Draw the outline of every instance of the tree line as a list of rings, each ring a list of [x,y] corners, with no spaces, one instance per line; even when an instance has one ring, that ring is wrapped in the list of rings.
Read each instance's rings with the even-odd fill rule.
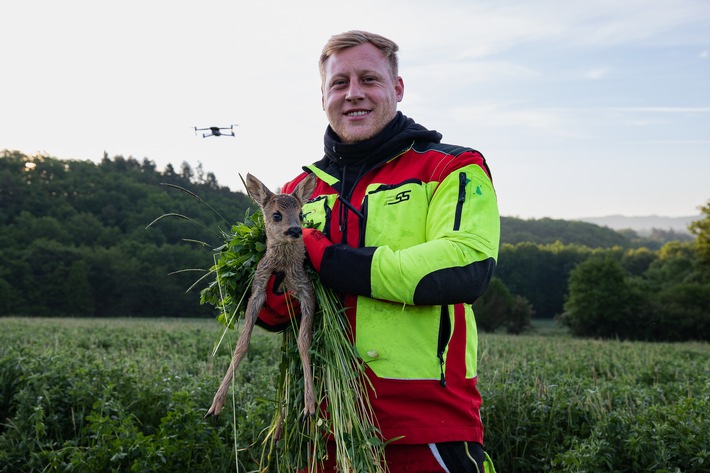
[[[670,241],[657,250],[630,247],[593,248],[572,244],[539,245],[531,243],[502,244],[496,276],[487,292],[474,306],[478,324],[483,330],[492,331],[502,328],[513,334],[529,328],[532,317],[554,318],[569,329],[573,335],[589,337],[666,341],[695,340],[710,340],[710,201],[703,209],[705,218],[690,225],[697,239],[689,242]]]
[[[0,152],[0,315],[55,316],[137,316],[206,317],[216,315],[213,307],[199,304],[200,283],[193,285],[213,263],[214,249],[224,241],[222,233],[243,219],[252,201],[244,194],[219,185],[214,174],[185,162],[177,169],[170,164],[160,171],[151,160],[104,156],[100,163],[33,156],[7,150]],[[616,231],[589,223],[549,219],[527,220],[510,217],[501,218],[501,246],[496,276],[485,296],[476,305],[477,321],[483,330],[506,329],[514,334],[528,328],[531,318],[558,318],[579,335],[631,337],[622,329],[591,330],[598,321],[606,328],[615,326],[602,320],[612,313],[625,320],[630,312],[674,321],[680,317],[693,327],[695,317],[706,321],[710,310],[706,262],[709,217],[693,224],[694,237],[658,230],[643,238],[631,230]],[[616,307],[609,301],[610,288],[625,288],[624,305]],[[588,269],[598,263],[614,266],[615,282],[607,288],[609,274]],[[582,304],[584,289],[598,296],[598,308]],[[594,322],[581,322],[580,315],[602,317]],[[656,330],[643,338],[658,337]]]
[[[45,156],[27,156],[18,152],[5,151],[0,154],[0,315],[57,316],[173,316],[213,316],[212,308],[199,305],[199,291],[185,293],[201,273],[181,270],[199,270],[211,267],[211,249],[221,243],[219,231],[229,229],[229,224],[181,188],[198,195],[228,218],[235,221],[241,219],[251,202],[245,195],[220,186],[213,173],[204,173],[200,164],[195,170],[186,162],[177,170],[170,165],[160,172],[152,161],[105,155],[101,162],[61,160]],[[166,218],[146,229],[156,218],[169,213],[190,217],[205,228],[180,217]]]

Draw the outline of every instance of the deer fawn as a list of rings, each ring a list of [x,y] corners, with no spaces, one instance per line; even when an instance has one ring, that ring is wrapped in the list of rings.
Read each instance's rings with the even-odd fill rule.
[[[244,326],[236,346],[232,361],[214,397],[213,402],[205,417],[218,416],[226,400],[226,396],[234,373],[247,351],[253,327],[266,298],[266,286],[273,272],[284,272],[284,290],[292,290],[299,299],[301,310],[301,318],[297,344],[303,368],[304,380],[304,415],[311,416],[315,414],[315,404],[313,382],[309,351],[312,341],[312,329],[315,304],[315,297],[313,287],[307,276],[303,265],[306,251],[302,238],[301,207],[314,192],[316,177],[310,173],[296,188],[292,194],[274,194],[267,187],[251,174],[247,174],[246,185],[248,193],[262,209],[266,232],[266,251],[256,268],[251,288],[251,296],[246,307]]]

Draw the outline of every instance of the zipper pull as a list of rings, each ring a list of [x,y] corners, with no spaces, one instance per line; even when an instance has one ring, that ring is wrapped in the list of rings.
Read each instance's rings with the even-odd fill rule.
[[[440,383],[442,387],[446,387],[446,382],[444,368],[444,357],[443,357],[450,334],[451,330],[448,308],[448,305],[442,305],[439,326],[437,356],[440,362]]]

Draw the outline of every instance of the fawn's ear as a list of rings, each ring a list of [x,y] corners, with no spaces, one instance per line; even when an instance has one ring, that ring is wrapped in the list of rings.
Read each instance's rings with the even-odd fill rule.
[[[313,193],[315,189],[316,183],[316,178],[314,174],[309,174],[299,183],[291,194],[293,196],[303,205],[310,197]]]
[[[246,177],[246,185],[248,193],[262,208],[269,198],[274,195],[264,184],[255,177],[248,173]]]

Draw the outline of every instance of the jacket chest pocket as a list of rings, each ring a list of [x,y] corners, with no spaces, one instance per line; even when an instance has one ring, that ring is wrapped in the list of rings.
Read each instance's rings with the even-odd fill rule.
[[[327,230],[329,227],[333,205],[338,196],[333,194],[334,195],[322,195],[315,198],[305,204],[302,209],[303,218],[304,222],[312,222],[318,230],[328,234]]]
[[[430,194],[426,185],[418,180],[408,180],[401,183],[392,185],[372,185],[368,190],[363,207],[366,222],[364,230],[364,246],[376,246],[387,245],[395,250],[409,247],[426,241],[427,215],[429,204]]]

